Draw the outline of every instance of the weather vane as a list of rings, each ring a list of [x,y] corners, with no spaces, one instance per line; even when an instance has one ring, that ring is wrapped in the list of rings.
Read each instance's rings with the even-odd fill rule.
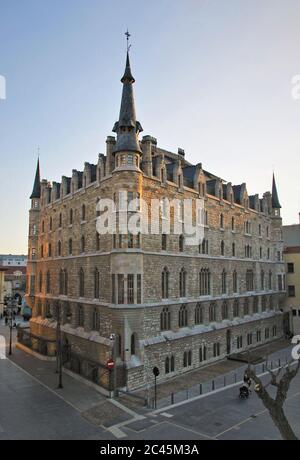
[[[129,40],[131,36],[131,35],[128,30],[127,28],[127,33],[126,31],[125,35],[127,38],[127,51],[128,53],[131,47],[130,43],[129,45]]]

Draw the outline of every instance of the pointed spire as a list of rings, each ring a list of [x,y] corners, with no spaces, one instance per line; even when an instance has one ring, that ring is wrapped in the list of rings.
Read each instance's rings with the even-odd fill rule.
[[[40,176],[40,168],[39,157],[38,159],[36,172],[35,179],[32,194],[31,193],[30,199],[39,199],[41,195]]]
[[[119,121],[114,126],[113,131],[117,133],[117,143],[114,152],[125,151],[133,151],[141,153],[141,150],[138,138],[139,133],[143,131],[141,124],[136,119],[136,114],[133,87],[135,80],[132,75],[129,54],[129,47],[127,51],[125,72],[121,80],[123,84],[123,88],[119,118]]]
[[[275,179],[275,175],[273,172],[273,176],[272,193],[272,207],[275,209],[281,209],[281,206],[279,200],[276,183]]]

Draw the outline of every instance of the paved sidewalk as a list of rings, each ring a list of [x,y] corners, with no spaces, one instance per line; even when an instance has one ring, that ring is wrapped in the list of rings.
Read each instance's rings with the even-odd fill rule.
[[[58,389],[58,375],[56,372],[56,362],[43,361],[15,347],[16,343],[16,331],[14,328],[13,333],[13,352],[11,356],[7,356],[9,360],[50,390],[74,408],[86,419],[95,425],[99,426],[108,427],[132,418],[128,413],[117,407],[106,397],[89,385],[78,380],[70,375],[63,373],[63,389]],[[9,333],[9,327],[0,324],[0,334],[5,337],[8,345]]]
[[[174,395],[173,400],[176,403],[197,396],[202,392],[203,394],[211,391],[243,380],[243,378],[247,365],[237,361],[225,360],[208,365],[200,369],[194,370],[188,373],[174,378],[157,386],[157,408],[165,407],[171,404],[172,400],[172,394]],[[255,353],[260,352],[261,356],[269,356],[269,363],[273,362],[274,368],[279,359],[283,362],[291,359],[291,353],[289,349],[291,345],[290,341],[284,340],[278,340],[274,342],[255,349]],[[154,395],[154,388],[153,381],[151,387],[147,395],[147,390],[142,389],[133,393],[141,399],[137,399],[132,396],[124,395],[120,395],[120,401],[125,405],[136,410],[143,410],[143,398],[148,398],[151,405]],[[256,366],[258,372],[262,372],[263,363]]]

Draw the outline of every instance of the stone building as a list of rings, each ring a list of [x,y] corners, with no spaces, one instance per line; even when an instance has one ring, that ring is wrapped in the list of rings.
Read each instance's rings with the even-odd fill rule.
[[[300,333],[300,279],[299,275],[300,271],[300,224],[283,226],[284,248],[284,259],[286,266],[287,279],[286,283],[287,287],[287,295],[285,305],[285,310],[287,317],[287,323],[289,330],[292,334],[299,335]]]
[[[193,165],[187,159],[183,150],[173,153],[159,147],[153,136],[140,137],[143,128],[136,118],[133,90],[133,80],[128,53],[125,71],[122,81],[123,89],[119,119],[113,129],[116,136],[108,136],[106,143],[106,155],[100,153],[97,164],[85,163],[83,171],[73,170],[71,177],[63,176],[61,182],[41,181],[38,164],[29,213],[29,254],[27,274],[27,303],[34,309],[30,326],[30,347],[50,355],[55,353],[56,322],[57,314],[61,317],[66,366],[107,388],[106,364],[113,353],[117,366],[117,384],[132,390],[153,381],[152,367],[159,366],[161,381],[224,358],[232,354],[253,348],[282,336],[282,317],[281,306],[284,296],[284,274],[281,208],[274,179],[272,192],[266,192],[263,196],[249,195],[245,183],[234,185],[205,170],[200,163]],[[176,199],[201,199],[204,203],[204,240],[188,246],[184,235],[162,233],[163,205],[157,220],[160,229],[158,233],[120,234],[117,227],[115,234],[99,235],[95,227],[99,216],[98,203],[105,198],[117,201],[121,190],[126,191],[128,201],[136,200],[137,206],[130,214],[139,215],[139,199],[150,205],[151,200]],[[122,213],[118,208],[116,215],[120,221]]]

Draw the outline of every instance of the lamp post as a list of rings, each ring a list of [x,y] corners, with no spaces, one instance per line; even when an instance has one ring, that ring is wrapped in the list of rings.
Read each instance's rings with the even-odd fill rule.
[[[59,376],[58,383],[58,389],[62,389],[63,388],[62,377],[62,356],[61,335],[61,306],[59,300],[56,304],[56,316],[57,321],[56,338],[56,374],[57,372]]]
[[[113,372],[113,394],[115,398],[117,395],[117,371],[116,362],[117,352],[116,348],[117,344],[117,338],[116,334],[111,334],[110,336],[110,340],[113,342],[112,347],[112,358],[114,365],[112,372]]]
[[[12,355],[12,337],[13,321],[13,317],[14,299],[11,297],[9,300],[10,317],[9,320],[10,337],[9,340],[9,355]]]

